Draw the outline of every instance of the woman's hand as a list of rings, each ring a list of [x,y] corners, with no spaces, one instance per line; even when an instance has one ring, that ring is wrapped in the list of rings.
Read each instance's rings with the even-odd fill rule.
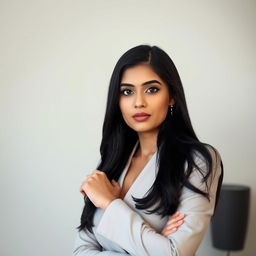
[[[110,182],[108,178],[104,172],[97,170],[95,170],[91,175],[87,175],[86,179],[82,184],[80,188],[80,192],[84,195],[87,195],[93,204],[97,207],[105,210],[110,203],[114,200],[120,197],[121,188],[117,182],[113,180]]]
[[[182,214],[177,211],[177,212],[169,217],[169,219],[165,225],[161,233],[161,235],[165,236],[166,237],[171,234],[177,231],[178,227],[183,224],[184,221],[183,220],[185,216],[185,214]]]

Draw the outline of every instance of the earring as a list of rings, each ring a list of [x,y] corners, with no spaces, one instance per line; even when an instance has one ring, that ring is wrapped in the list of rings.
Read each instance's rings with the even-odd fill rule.
[[[170,105],[170,113],[172,117],[173,115],[173,105]]]

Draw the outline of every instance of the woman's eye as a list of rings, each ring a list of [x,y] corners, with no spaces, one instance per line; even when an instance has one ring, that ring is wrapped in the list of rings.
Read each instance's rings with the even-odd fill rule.
[[[155,87],[151,87],[147,89],[146,92],[153,93],[155,93],[159,91],[159,88]]]
[[[133,91],[129,89],[123,89],[123,91],[122,89],[120,93],[126,96],[127,96],[133,93]]]

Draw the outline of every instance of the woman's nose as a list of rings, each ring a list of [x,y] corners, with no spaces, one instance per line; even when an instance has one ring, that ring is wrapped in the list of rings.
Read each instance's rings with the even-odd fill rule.
[[[143,97],[142,93],[137,93],[135,99],[135,105],[134,103],[135,108],[147,107],[146,106],[146,102],[144,96]]]

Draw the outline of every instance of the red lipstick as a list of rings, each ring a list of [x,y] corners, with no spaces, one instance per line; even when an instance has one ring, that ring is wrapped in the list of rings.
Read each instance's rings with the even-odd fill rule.
[[[134,115],[133,116],[133,117],[136,121],[141,122],[146,120],[151,116],[149,114],[142,112],[141,113],[137,113]]]

